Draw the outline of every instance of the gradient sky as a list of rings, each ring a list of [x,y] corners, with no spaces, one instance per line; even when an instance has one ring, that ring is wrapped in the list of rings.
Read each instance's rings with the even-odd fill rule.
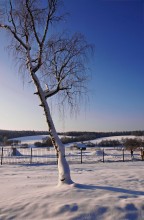
[[[54,122],[58,131],[68,131],[72,130],[83,131],[109,131],[132,130],[144,130],[144,0],[65,0],[64,10],[71,14],[67,19],[62,28],[67,28],[72,32],[80,32],[84,34],[88,42],[95,45],[95,52],[93,57],[90,57],[89,66],[90,68],[91,80],[88,85],[89,93],[89,101],[81,107],[80,111],[76,118],[71,118],[67,113],[65,118],[60,116],[53,105],[52,108]],[[34,87],[26,81],[24,85],[22,78],[18,73],[15,63],[12,58],[5,49],[7,42],[4,32],[0,31],[0,118],[0,129],[25,130],[46,130],[47,126],[45,120],[42,109],[38,106],[39,102],[38,98],[33,95]]]

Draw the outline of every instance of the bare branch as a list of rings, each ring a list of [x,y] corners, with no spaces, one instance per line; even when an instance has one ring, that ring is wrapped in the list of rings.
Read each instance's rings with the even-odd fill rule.
[[[88,45],[82,34],[77,33],[70,37],[64,33],[50,36],[49,32],[50,24],[56,20],[60,20],[62,18],[57,15],[57,11],[59,0],[47,0],[44,5],[38,0],[25,0],[25,4],[18,1],[18,5],[12,5],[13,1],[9,0],[10,2],[11,19],[10,23],[12,24],[13,28],[9,25],[2,26],[7,29],[13,34],[15,39],[18,41],[16,45],[14,41],[12,47],[16,49],[16,55],[19,55],[19,59],[24,62],[23,67],[25,64],[27,68],[34,73],[36,73],[41,83],[43,84],[47,83],[49,86],[49,90],[43,90],[45,98],[46,99],[55,95],[59,94],[60,100],[66,95],[68,100],[75,102],[76,97],[75,94],[79,95],[78,96],[86,90],[87,76],[86,71],[86,67],[87,53],[92,45]],[[24,52],[23,47],[25,50]]]
[[[54,0],[50,0],[49,2],[48,0],[49,7],[49,11],[48,11],[46,23],[44,32],[43,37],[41,43],[41,47],[43,47],[44,42],[46,38],[47,32],[48,32],[49,22],[51,21],[53,13],[55,12],[55,7],[56,9],[54,2],[56,1]],[[53,4],[53,8],[52,6]]]
[[[31,18],[32,26],[34,33],[36,39],[39,45],[41,44],[40,40],[37,33],[35,24],[34,19],[32,12],[32,11],[29,6],[29,0],[26,0],[26,7],[29,14]]]
[[[12,33],[14,37],[20,44],[21,45],[27,50],[27,49],[31,49],[32,48],[28,48],[26,44],[20,39],[14,30],[12,30],[10,26],[6,25],[4,25],[0,24],[1,29],[2,28],[5,28],[6,29]]]
[[[13,9],[11,0],[10,1],[10,15],[11,19],[14,29],[15,33],[17,33],[17,30],[15,22],[13,18]]]
[[[52,91],[47,90],[49,91],[45,90],[45,92],[44,90],[45,96],[46,99],[58,93],[59,91],[59,89],[57,88],[54,90],[50,90]]]

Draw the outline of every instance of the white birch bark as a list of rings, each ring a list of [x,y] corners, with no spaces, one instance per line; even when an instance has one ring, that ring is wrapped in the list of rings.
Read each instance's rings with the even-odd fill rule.
[[[12,50],[16,53],[16,58],[18,58],[20,63],[24,69],[28,69],[37,91],[33,93],[38,95],[40,99],[40,106],[42,106],[44,110],[50,136],[54,147],[58,156],[58,163],[59,183],[73,184],[71,179],[69,166],[65,157],[65,148],[58,136],[53,122],[48,104],[47,99],[61,91],[60,96],[62,101],[67,100],[73,110],[76,104],[75,100],[83,92],[85,92],[85,84],[87,81],[85,62],[86,52],[90,47],[81,34],[74,34],[71,38],[61,35],[51,36],[50,38],[49,31],[50,25],[61,20],[64,16],[57,13],[60,1],[58,0],[47,0],[47,7],[44,7],[41,1],[37,0],[33,1],[34,0],[16,1],[8,0],[9,6],[3,9],[1,14],[1,8],[0,10],[0,28],[5,29],[10,35],[12,40],[11,45]],[[47,90],[43,90],[40,78],[43,74],[47,77],[48,84],[53,84]],[[4,25],[3,22],[7,22]],[[1,22],[2,17],[2,24]]]
[[[45,114],[49,132],[52,142],[58,156],[58,175],[59,173],[58,180],[58,184],[71,184],[74,182],[71,180],[70,169],[68,163],[66,160],[65,155],[65,147],[63,143],[61,142],[60,138],[59,138],[57,133],[53,122],[48,104],[45,97],[45,94],[41,87],[38,79],[36,75],[36,74],[31,72],[31,76],[36,87],[38,96],[39,96],[41,103],[41,104],[44,109]]]

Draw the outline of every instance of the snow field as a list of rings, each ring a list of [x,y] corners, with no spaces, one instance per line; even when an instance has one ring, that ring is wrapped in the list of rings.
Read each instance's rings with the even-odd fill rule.
[[[51,165],[38,166],[32,165],[5,165],[0,167],[1,176],[0,181],[0,219],[3,220],[13,219],[17,220],[21,219],[22,220],[28,219],[43,220],[49,219],[50,220],[86,220],[84,219],[93,220],[125,220],[123,219],[132,220],[144,220],[144,190],[143,167],[143,161],[136,162],[122,163],[113,163],[81,164],[71,164],[71,173],[73,181],[79,184],[68,186],[57,186],[57,165]]]
[[[131,159],[130,152],[126,151],[125,154],[125,162],[122,162],[122,149],[113,149],[104,148],[105,163],[102,163],[103,153],[103,148],[92,148],[82,152],[83,154],[83,164],[80,163],[81,157],[81,152],[77,150],[72,150],[68,147],[66,147],[66,155],[70,165],[72,180],[76,183],[69,186],[57,186],[58,175],[55,152],[53,149],[48,150],[47,148],[40,149],[38,148],[33,148],[33,153],[32,162],[30,165],[30,148],[26,149],[18,149],[22,156],[12,157],[5,156],[4,163],[0,168],[0,220],[84,220],[144,220],[144,161],[140,161],[140,156],[138,150],[134,154],[134,159],[132,162]],[[32,138],[28,140],[24,137],[23,140],[33,144],[36,140],[39,141],[41,137]],[[4,151],[5,155],[8,151]]]

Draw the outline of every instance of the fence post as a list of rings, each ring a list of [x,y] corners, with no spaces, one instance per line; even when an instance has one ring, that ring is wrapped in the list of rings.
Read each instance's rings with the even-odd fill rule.
[[[103,164],[104,162],[104,147],[103,149]]]
[[[123,163],[125,161],[124,158],[124,147],[123,150]]]
[[[81,165],[82,163],[82,148],[80,148],[81,152]]]
[[[1,158],[1,164],[2,166],[3,158],[3,148],[2,146]]]
[[[30,165],[32,162],[32,147],[30,148],[31,150],[30,161]]]
[[[49,154],[48,149],[51,150],[49,148],[45,148],[47,149],[47,165],[48,163],[48,152]]]
[[[58,157],[59,157],[58,153],[56,153],[56,157],[57,159],[56,163],[58,166]]]

